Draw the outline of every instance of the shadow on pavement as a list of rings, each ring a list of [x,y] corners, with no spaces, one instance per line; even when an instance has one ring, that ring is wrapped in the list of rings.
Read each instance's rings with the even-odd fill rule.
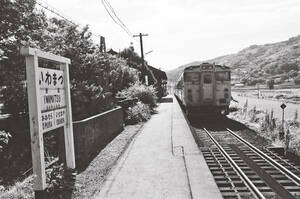
[[[195,117],[189,118],[190,123],[193,127],[198,128],[206,128],[207,130],[214,131],[223,131],[227,129],[225,128],[228,128],[234,131],[241,130],[249,130],[249,128],[243,124],[236,121],[228,118],[225,116],[213,116],[209,117],[205,116],[197,116],[199,117]]]

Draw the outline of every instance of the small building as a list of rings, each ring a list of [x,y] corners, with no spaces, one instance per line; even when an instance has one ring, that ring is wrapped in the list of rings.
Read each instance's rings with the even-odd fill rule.
[[[234,87],[242,87],[246,86],[242,83],[238,83],[234,84]]]
[[[167,93],[167,76],[165,72],[156,68],[152,66],[148,65],[149,70],[151,71],[153,75],[156,80],[152,81],[152,85],[153,83],[155,87],[156,86],[158,94],[157,92],[157,94],[159,98],[160,98],[166,95]],[[151,80],[150,83],[151,85]]]
[[[111,48],[109,51],[106,52],[112,55],[118,55],[119,53],[115,51]]]
[[[282,79],[279,77],[275,78],[274,77],[274,82],[275,84],[279,84],[282,83]]]

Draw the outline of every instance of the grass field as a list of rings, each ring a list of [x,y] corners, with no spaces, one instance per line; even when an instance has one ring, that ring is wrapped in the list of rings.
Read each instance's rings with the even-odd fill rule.
[[[285,108],[285,119],[289,120],[293,120],[295,116],[296,110],[299,114],[300,112],[300,104],[293,103],[287,100],[282,99],[266,98],[258,98],[248,93],[240,93],[233,92],[232,95],[234,99],[238,101],[238,103],[232,102],[231,105],[234,106],[242,107],[246,102],[248,99],[248,106],[250,107],[254,107],[254,106],[258,109],[265,111],[271,112],[272,108],[274,112],[274,117],[281,119],[282,117],[282,110],[279,106],[283,103],[284,103],[288,106]],[[299,122],[299,117],[298,120]]]
[[[235,93],[241,96],[252,97],[258,98],[269,99],[277,101],[283,101],[287,102],[296,103],[300,104],[300,89],[299,89],[293,88],[295,89],[274,89],[276,90],[263,89],[257,90],[259,89],[253,90],[247,90],[233,91],[233,93]]]

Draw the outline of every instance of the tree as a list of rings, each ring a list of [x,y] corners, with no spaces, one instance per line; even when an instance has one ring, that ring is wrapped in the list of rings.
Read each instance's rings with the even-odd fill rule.
[[[292,70],[298,71],[298,65],[295,63],[285,63],[281,65],[280,64],[280,69],[285,72],[288,72]]]
[[[275,85],[274,79],[270,79],[267,81],[267,85],[269,89],[274,89],[274,83]]]
[[[142,64],[142,58],[134,51],[134,47],[133,46],[129,46],[131,47],[126,48],[120,52],[120,57],[124,58],[127,62],[130,67],[135,68],[139,70],[141,70]]]
[[[27,96],[25,93],[25,62],[24,57],[20,56],[19,47],[22,46],[39,47],[43,42],[42,35],[46,26],[46,18],[44,13],[38,12],[34,9],[35,5],[35,1],[29,0],[18,0],[14,1],[6,0],[1,1],[0,14],[0,47],[1,51],[0,56],[0,85],[5,86],[4,99],[6,99],[4,103],[6,109],[13,114],[17,114],[20,112],[26,112],[27,108]]]
[[[143,60],[142,59],[134,50],[133,46],[128,47],[130,48],[125,48],[124,50],[120,52],[120,56],[123,58],[127,60],[128,65],[133,68],[137,69],[141,72],[140,75],[140,80],[141,82],[145,82],[144,76],[147,75],[148,77],[149,85],[156,84],[157,81],[152,72],[149,68],[147,62],[144,63],[145,68],[142,68],[142,64]]]
[[[24,46],[32,47],[70,58],[72,60],[70,66],[70,77],[72,84],[72,101],[75,103],[83,100],[87,105],[93,106],[105,98],[105,93],[110,93],[113,95],[119,91],[127,87],[138,79],[138,72],[134,69],[129,67],[127,63],[124,59],[109,55],[104,54],[99,51],[99,45],[94,45],[88,25],[81,29],[65,20],[55,18],[47,19],[44,13],[35,9],[35,1],[29,0],[18,0],[14,1],[4,0],[3,4],[0,9],[1,13],[0,46],[0,85],[5,86],[4,98],[5,100],[4,105],[8,113],[18,116],[20,112],[28,113],[27,102],[27,97],[25,79],[25,61],[24,57],[20,56],[19,47]],[[55,67],[55,64],[46,62],[41,60],[38,65]],[[78,95],[79,91],[86,94],[84,100]],[[135,53],[133,61],[137,62],[141,59]],[[99,108],[92,108],[88,110],[99,111]]]
[[[298,75],[297,71],[293,70],[292,70],[288,72],[288,76],[291,77],[296,77]]]
[[[300,84],[300,75],[298,75],[298,76],[294,78],[294,83],[296,84]]]

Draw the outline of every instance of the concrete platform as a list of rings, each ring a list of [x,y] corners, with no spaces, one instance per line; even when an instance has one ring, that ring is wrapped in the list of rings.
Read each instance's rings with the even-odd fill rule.
[[[222,197],[207,166],[203,157],[195,142],[188,125],[182,113],[177,100],[173,97],[173,103],[161,103],[157,109],[159,114],[153,115],[151,119],[145,124],[141,132],[135,138],[108,176],[100,193],[96,195],[95,199],[125,199],[129,198],[134,199],[148,199],[172,198],[185,199],[183,198],[205,199],[212,198],[217,199]]]

